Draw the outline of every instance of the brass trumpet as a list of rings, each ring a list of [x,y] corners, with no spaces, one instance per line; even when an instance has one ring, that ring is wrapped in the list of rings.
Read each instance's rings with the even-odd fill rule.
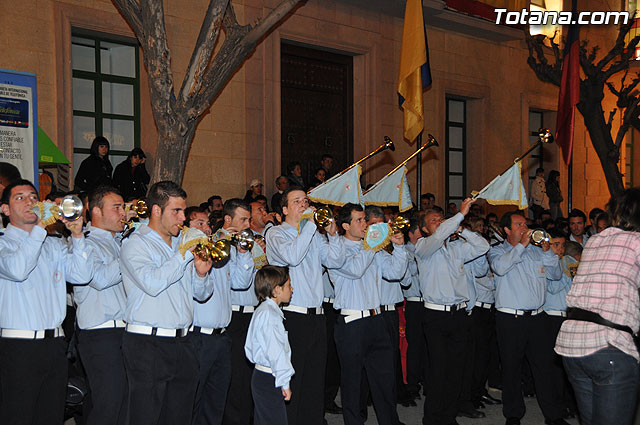
[[[134,204],[128,206],[128,210],[133,211],[137,214],[139,218],[145,217],[148,211],[148,207],[145,201],[143,200],[139,200]]]
[[[215,241],[212,236],[208,236],[207,241],[196,245],[194,250],[194,254],[204,261],[211,259],[215,268],[221,268],[229,261],[231,245],[228,240],[222,239]]]
[[[247,251],[250,251],[253,247],[255,241],[254,238],[254,233],[248,228],[238,233],[231,236],[231,243],[235,246]]]
[[[538,137],[540,142],[543,143],[553,143],[554,141],[554,137],[550,130],[545,128],[540,128],[538,131]]]
[[[390,222],[389,225],[391,229],[394,233],[402,231],[409,228],[410,226],[410,222],[409,218],[407,218],[401,215],[398,215],[395,219]]]
[[[331,209],[327,207],[319,207],[314,213],[314,219],[316,223],[319,227],[325,227],[331,224],[334,219],[333,213]]]
[[[545,242],[550,242],[550,238],[548,233],[544,230],[544,229],[541,228],[533,230],[533,231],[531,235],[531,242],[533,245],[540,246]]]
[[[43,218],[40,213],[42,208],[51,212],[54,220],[48,224],[50,224],[56,220],[64,218],[69,221],[73,221],[79,219],[82,215],[84,206],[80,198],[74,195],[66,195],[61,201],[59,205],[53,204],[52,202],[46,201],[43,203],[39,202],[31,209],[35,214],[39,216],[42,221]],[[49,217],[47,220],[51,220]]]

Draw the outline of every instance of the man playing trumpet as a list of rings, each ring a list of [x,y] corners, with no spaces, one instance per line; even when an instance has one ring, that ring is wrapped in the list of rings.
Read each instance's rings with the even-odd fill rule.
[[[82,220],[69,221],[61,219],[72,236],[70,246],[59,237],[48,237],[40,218],[33,209],[38,201],[38,193],[29,180],[19,180],[6,187],[2,195],[2,213],[9,218],[10,223],[0,238],[0,417],[3,423],[47,425],[63,422],[67,375],[66,345],[61,325],[66,313],[66,283],[83,284],[90,281],[93,273],[92,252],[85,240],[82,230]]]
[[[327,227],[328,239],[317,231],[317,225],[309,220],[299,233],[298,228],[302,216],[309,207],[309,199],[304,191],[299,188],[293,187],[282,193],[281,204],[285,220],[281,225],[271,228],[266,234],[267,258],[270,265],[288,266],[292,285],[295,289],[289,305],[283,307],[292,353],[292,363],[296,373],[291,382],[292,398],[287,407],[288,425],[322,425],[324,418],[324,384],[327,346],[326,341],[326,328],[322,305],[324,295],[322,275],[322,267],[340,267],[344,261],[343,246],[337,235],[337,227],[333,219]]]

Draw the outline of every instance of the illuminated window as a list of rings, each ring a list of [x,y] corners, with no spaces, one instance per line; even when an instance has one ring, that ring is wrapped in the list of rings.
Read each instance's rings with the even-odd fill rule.
[[[72,56],[72,84],[74,176],[84,158],[89,156],[91,144],[94,138],[99,135],[106,137],[110,143],[109,159],[114,167],[125,159],[133,148],[140,146],[139,68],[138,46],[137,41],[129,39],[76,29],[73,29],[71,42]]]
[[[551,18],[547,17],[546,24],[540,25],[530,25],[530,31],[531,35],[543,34],[550,38],[558,37],[562,33],[560,25],[554,25]],[[563,10],[562,5],[562,0],[531,0],[529,11],[549,12],[559,12]],[[554,41],[559,42],[559,38]]]

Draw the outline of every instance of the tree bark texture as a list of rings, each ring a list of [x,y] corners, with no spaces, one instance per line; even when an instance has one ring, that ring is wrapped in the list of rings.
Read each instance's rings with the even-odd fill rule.
[[[228,0],[211,0],[203,16],[203,23],[178,95],[176,95],[172,71],[170,66],[171,56],[168,46],[162,0],[112,0],[134,32],[141,46],[145,65],[149,76],[149,88],[154,118],[158,131],[157,158],[150,184],[166,179],[181,184],[190,148],[199,120],[209,109],[212,103],[232,76],[254,49],[256,45],[303,0],[283,0],[269,14],[252,25],[240,25],[237,21],[232,2]],[[213,57],[213,51],[222,30],[226,36],[218,53]]]

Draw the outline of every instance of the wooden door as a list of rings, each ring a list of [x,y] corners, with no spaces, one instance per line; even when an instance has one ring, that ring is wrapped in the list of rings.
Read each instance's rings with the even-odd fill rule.
[[[353,80],[352,57],[284,43],[281,47],[281,88],[282,122],[281,161],[283,174],[287,175],[287,165],[293,161],[299,161],[302,166],[304,179],[307,185],[311,182],[315,169],[319,168],[322,155],[326,153],[333,155],[334,161],[331,173],[336,174],[353,163]]]

